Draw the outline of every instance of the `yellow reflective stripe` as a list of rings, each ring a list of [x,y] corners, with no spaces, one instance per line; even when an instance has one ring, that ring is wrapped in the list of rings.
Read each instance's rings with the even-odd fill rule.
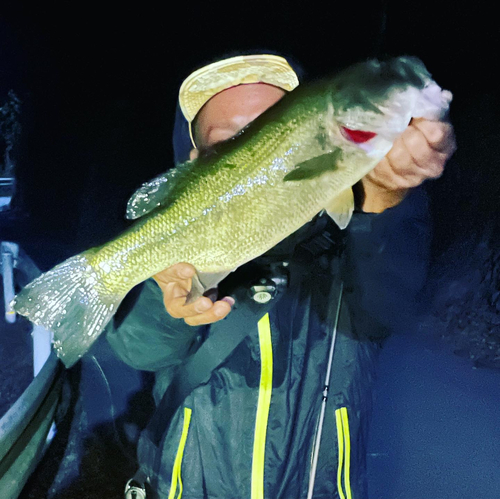
[[[345,447],[344,475],[344,480],[346,492],[347,499],[351,499],[352,495],[350,483],[350,453],[351,449],[350,440],[350,434],[348,418],[347,408],[343,407],[341,410],[342,421],[344,437]]]
[[[182,459],[191,419],[192,409],[185,407],[184,410],[184,416],[183,427],[173,467],[171,485],[168,499],[175,499],[177,488],[177,482],[179,482],[179,493],[176,499],[181,499],[183,488],[181,476],[181,469]]]
[[[252,468],[251,491],[251,499],[264,499],[264,461],[266,437],[268,419],[272,389],[273,359],[270,323],[268,313],[258,323],[258,329],[261,360],[261,372],[254,438]]]
[[[350,433],[347,409],[345,406],[335,411],[337,429],[338,445],[338,461],[337,484],[338,492],[341,499],[352,499],[352,494],[350,482],[350,463],[351,455]],[[342,484],[342,470],[345,490],[345,496]]]
[[[341,499],[346,499],[343,491],[342,482],[343,456],[344,458],[344,441],[342,420],[341,413],[341,409],[337,409],[335,412],[336,420],[337,431],[338,445],[338,460],[337,483],[337,487],[339,495]]]

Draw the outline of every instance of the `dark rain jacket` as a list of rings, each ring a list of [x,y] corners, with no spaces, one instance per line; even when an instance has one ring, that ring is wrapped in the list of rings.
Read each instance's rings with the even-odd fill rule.
[[[208,381],[195,388],[176,411],[157,449],[145,431],[139,445],[139,462],[160,498],[206,499],[291,499],[307,497],[315,436],[317,432],[329,352],[335,323],[333,311],[341,300],[340,316],[334,349],[333,364],[314,487],[314,498],[366,498],[365,449],[372,397],[371,389],[377,352],[385,335],[404,326],[412,317],[415,295],[423,285],[426,274],[430,235],[425,194],[419,188],[398,206],[378,215],[356,213],[346,231],[338,231],[327,215],[320,216],[282,244],[271,258],[287,260],[288,284],[273,301],[271,307],[261,314],[249,296],[241,299],[253,282],[269,272],[269,265],[253,266],[249,272],[235,273],[238,301],[231,314],[235,325],[249,300],[254,311],[254,321],[241,318],[241,326],[247,329],[247,336],[212,373]],[[115,328],[108,333],[108,340],[121,358],[136,369],[156,371],[155,397],[158,404],[176,370],[219,328],[219,324],[194,328],[170,317],[164,309],[161,292],[154,281],[148,280],[116,317]]]

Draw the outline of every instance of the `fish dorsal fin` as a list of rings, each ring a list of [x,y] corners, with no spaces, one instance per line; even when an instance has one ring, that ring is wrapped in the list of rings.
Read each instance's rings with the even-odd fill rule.
[[[328,204],[325,209],[329,216],[333,219],[340,229],[344,229],[351,220],[354,209],[354,197],[352,189],[349,187],[333,198]]]
[[[333,151],[310,159],[298,164],[294,170],[289,173],[284,177],[284,181],[295,181],[315,178],[328,171],[332,171],[336,170],[338,161],[341,160],[342,152],[340,148],[335,148]]]
[[[164,173],[145,183],[132,195],[127,204],[126,214],[126,218],[133,220],[141,217],[149,213],[156,208],[164,204],[166,200],[169,196],[175,183],[174,180],[179,171],[177,167]]]

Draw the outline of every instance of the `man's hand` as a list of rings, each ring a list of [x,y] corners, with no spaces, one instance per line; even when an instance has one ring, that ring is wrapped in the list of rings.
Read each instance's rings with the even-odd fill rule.
[[[168,313],[175,318],[182,318],[189,325],[196,326],[215,322],[223,318],[229,313],[234,302],[233,298],[227,297],[214,303],[207,297],[201,297],[189,304],[186,304],[186,299],[191,288],[192,278],[196,273],[195,269],[192,265],[185,263],[178,263],[152,277],[158,284],[162,291],[165,307]]]
[[[379,213],[400,203],[411,188],[418,186],[427,179],[440,177],[443,172],[445,164],[454,152],[456,148],[455,140],[452,126],[448,123],[439,121],[431,121],[420,118],[412,120],[407,128],[395,142],[392,148],[379,164],[366,176],[361,181],[364,193],[362,208],[365,212]]]

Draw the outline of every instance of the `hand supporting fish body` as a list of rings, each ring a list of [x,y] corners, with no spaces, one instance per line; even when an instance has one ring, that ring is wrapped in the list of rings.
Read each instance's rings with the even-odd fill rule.
[[[417,58],[396,58],[386,62],[370,61],[349,68],[331,80],[295,90],[258,118],[237,137],[217,146],[211,154],[184,164],[144,185],[129,201],[128,217],[140,219],[115,240],[66,260],[25,287],[15,299],[15,311],[54,332],[54,348],[68,368],[84,354],[102,331],[129,290],[147,278],[178,262],[189,262],[197,268],[204,290],[212,287],[231,271],[264,253],[325,209],[342,228],[348,225],[354,206],[351,187],[368,173],[390,150],[395,139],[404,131],[412,117],[439,119],[448,109],[452,94],[439,88]]]

